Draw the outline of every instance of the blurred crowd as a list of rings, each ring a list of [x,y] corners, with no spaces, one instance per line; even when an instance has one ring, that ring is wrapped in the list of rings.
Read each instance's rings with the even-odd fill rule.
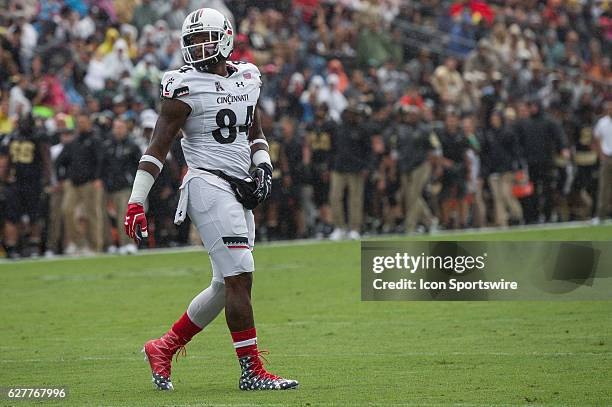
[[[8,257],[61,253],[134,252],[137,247],[123,236],[121,224],[138,161],[152,134],[159,102],[159,81],[164,71],[181,67],[180,28],[188,12],[201,7],[213,7],[228,15],[237,32],[232,59],[254,62],[263,73],[262,121],[274,166],[273,197],[256,210],[259,240],[321,237],[358,239],[362,234],[427,232],[436,229],[474,228],[591,219],[596,223],[608,217],[612,195],[612,2],[605,0],[378,0],[278,0],[274,1],[192,0],[1,0],[0,13],[0,236]],[[150,195],[148,213],[152,232],[147,247],[186,245],[197,241],[188,222],[177,228],[172,224],[178,186],[187,168],[177,140]]]

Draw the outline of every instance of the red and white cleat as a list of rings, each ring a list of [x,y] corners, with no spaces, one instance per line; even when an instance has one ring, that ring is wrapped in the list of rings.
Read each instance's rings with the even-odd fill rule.
[[[256,354],[239,358],[242,372],[239,382],[239,386],[240,390],[282,390],[297,389],[299,384],[296,380],[286,379],[269,373],[264,367],[260,358],[263,354],[267,354],[267,351],[260,351]]]
[[[170,379],[172,358],[176,354],[181,351],[185,354],[185,349],[178,336],[170,329],[165,335],[158,339],[154,339],[149,341],[144,344],[143,351],[145,354],[145,359],[149,362],[152,374],[152,381],[155,387],[160,390],[173,390],[173,385]]]

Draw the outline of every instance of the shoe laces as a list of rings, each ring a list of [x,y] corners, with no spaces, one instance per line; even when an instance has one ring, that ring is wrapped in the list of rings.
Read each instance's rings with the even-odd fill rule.
[[[186,347],[184,345],[180,345],[177,349],[176,353],[175,354],[175,361],[178,362],[179,356],[180,355],[185,358],[187,355]]]
[[[171,335],[165,335],[162,339],[167,349],[171,353],[170,358],[171,360],[174,353],[176,356],[174,361],[178,361],[179,355],[185,358],[187,354],[185,344],[180,343],[176,334]]]
[[[280,377],[272,374],[267,371],[264,366],[262,360],[266,362],[266,363],[270,363],[264,355],[269,355],[269,350],[258,350],[252,357],[255,361],[253,368],[253,376],[259,377],[261,379],[266,379],[275,380],[280,379]]]

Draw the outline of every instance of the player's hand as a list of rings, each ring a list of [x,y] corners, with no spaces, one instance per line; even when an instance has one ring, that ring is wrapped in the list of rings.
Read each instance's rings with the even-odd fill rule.
[[[145,215],[144,208],[141,204],[135,203],[130,203],[128,206],[124,221],[125,232],[130,238],[134,239],[137,244],[139,244],[143,237],[148,237],[148,229],[147,220]],[[140,235],[138,232],[138,227],[140,227]]]
[[[272,184],[272,168],[269,164],[265,163],[260,163],[253,172],[252,176],[256,182],[257,186],[255,194],[259,203],[261,203],[266,200],[269,196],[271,192]]]

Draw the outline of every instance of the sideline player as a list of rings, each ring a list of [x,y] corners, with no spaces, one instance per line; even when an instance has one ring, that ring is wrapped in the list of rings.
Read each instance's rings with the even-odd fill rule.
[[[50,149],[47,140],[34,119],[30,114],[19,118],[17,129],[4,139],[0,147],[0,156],[8,156],[8,179],[6,195],[7,196],[5,213],[6,219],[4,231],[5,237],[5,247],[8,259],[19,258],[20,252],[28,255],[38,255],[40,242],[40,227],[39,223],[41,195],[44,188],[50,183],[51,171]],[[24,235],[28,235],[27,248],[23,247],[19,250],[20,243],[23,239]]]
[[[299,382],[270,374],[263,366],[258,349],[251,300],[252,275],[254,263],[251,251],[254,245],[255,229],[252,207],[266,199],[270,193],[272,168],[266,139],[262,132],[257,105],[261,85],[260,72],[253,64],[226,61],[233,49],[234,32],[227,18],[215,9],[203,8],[189,14],[182,25],[181,46],[186,65],[179,69],[164,73],[161,84],[161,109],[150,145],[141,158],[125,218],[126,234],[139,241],[139,228],[143,236],[148,236],[144,206],[149,192],[177,133],[183,131],[182,147],[189,170],[184,178],[175,223],[179,223],[188,215],[197,228],[211,259],[213,274],[211,285],[194,298],[185,312],[161,338],[149,341],[143,347],[151,367],[154,385],[161,390],[174,389],[170,378],[172,357],[225,308],[225,315],[242,371],[239,383],[240,390],[280,390],[296,388]],[[248,173],[252,163],[256,170]],[[250,183],[245,182],[250,176],[254,181]]]

